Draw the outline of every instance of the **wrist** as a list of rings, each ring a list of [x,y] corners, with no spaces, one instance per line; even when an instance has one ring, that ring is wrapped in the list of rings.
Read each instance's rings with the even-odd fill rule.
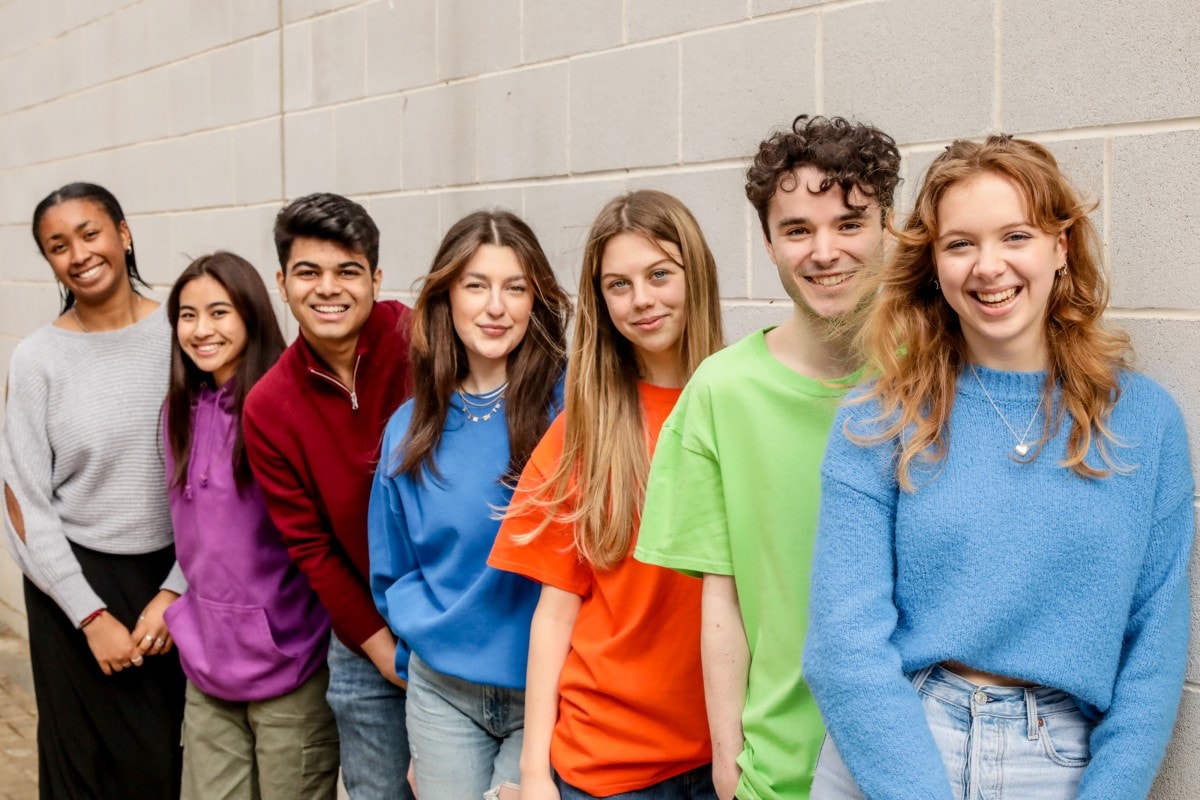
[[[103,607],[96,610],[84,618],[79,624],[79,629],[82,630],[86,628],[98,618],[106,613],[106,608]]]

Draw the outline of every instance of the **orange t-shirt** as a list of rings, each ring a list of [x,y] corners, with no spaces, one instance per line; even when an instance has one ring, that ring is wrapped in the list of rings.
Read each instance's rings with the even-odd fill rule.
[[[551,744],[551,763],[563,780],[582,791],[601,797],[642,789],[711,762],[711,747],[704,700],[700,653],[701,580],[635,561],[631,553],[612,570],[599,572],[577,554],[570,525],[553,524],[526,546],[515,543],[512,536],[532,531],[539,519],[526,516],[503,521],[488,564],[582,596],[582,600],[559,683],[559,713]],[[565,429],[561,415],[551,426],[534,451],[520,479],[517,493],[542,484],[561,458]],[[651,449],[682,390],[638,384]]]

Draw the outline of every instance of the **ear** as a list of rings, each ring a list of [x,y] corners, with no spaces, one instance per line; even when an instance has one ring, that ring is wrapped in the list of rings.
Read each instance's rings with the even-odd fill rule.
[[[286,289],[285,276],[282,269],[276,272],[276,276],[277,284],[281,298],[285,304],[288,302]]]
[[[126,221],[123,220],[117,225],[122,244],[122,250],[127,251],[132,247],[132,238],[130,229]]]
[[[373,291],[373,300],[378,300],[380,295],[382,280],[382,270],[377,266],[372,275]]]
[[[1068,237],[1069,229],[1065,229],[1058,235],[1056,246],[1057,264],[1063,264],[1066,262],[1068,249]]]

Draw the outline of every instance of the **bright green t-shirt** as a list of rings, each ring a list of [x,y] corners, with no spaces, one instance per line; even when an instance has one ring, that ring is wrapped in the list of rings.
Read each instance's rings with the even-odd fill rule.
[[[798,374],[775,359],[768,350],[761,330],[704,361],[687,385],[660,434],[653,461],[635,558],[695,575],[707,573],[734,576],[750,652],[748,683],[742,722],[746,746],[737,761],[743,773],[736,794],[743,800],[796,800],[808,798],[812,775],[824,731],[819,711],[801,675],[801,657],[807,622],[811,564],[820,498],[820,467],[836,408],[855,375],[833,385]]]

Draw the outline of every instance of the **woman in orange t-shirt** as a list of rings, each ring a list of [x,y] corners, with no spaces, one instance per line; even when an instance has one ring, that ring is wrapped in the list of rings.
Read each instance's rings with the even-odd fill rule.
[[[578,300],[578,320],[567,373],[565,409],[536,448],[523,473],[488,563],[543,583],[532,624],[526,694],[525,737],[520,763],[522,800],[605,797],[715,800],[700,658],[700,581],[632,560],[652,446],[692,370],[723,343],[715,261],[693,216],[675,197],[654,191],[639,191],[611,200],[594,222],[585,248]]]

